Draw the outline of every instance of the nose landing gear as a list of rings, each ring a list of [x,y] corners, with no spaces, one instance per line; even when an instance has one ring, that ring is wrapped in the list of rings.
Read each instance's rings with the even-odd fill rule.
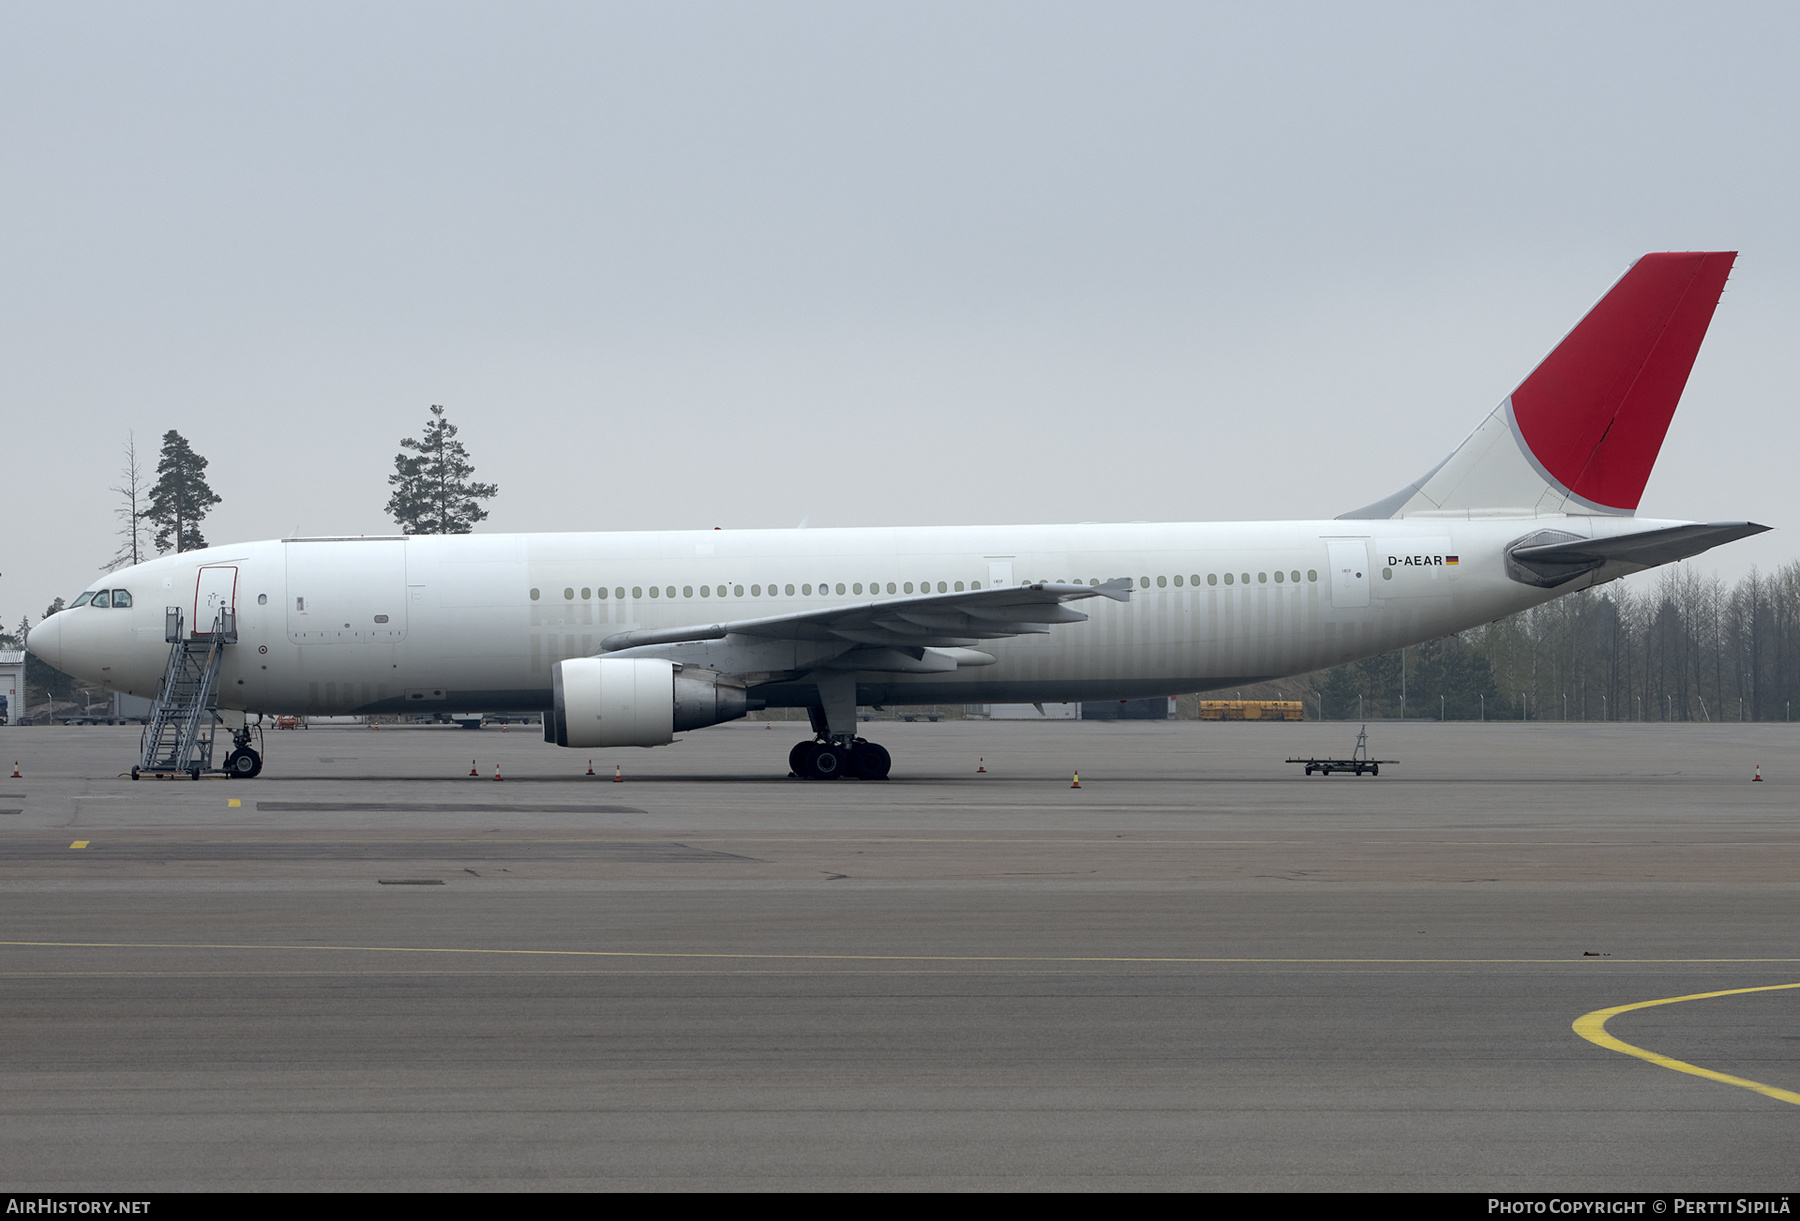
[[[233,747],[224,761],[224,770],[231,779],[250,779],[259,775],[263,765],[261,755],[249,745],[251,738],[250,726],[246,725],[233,732]]]

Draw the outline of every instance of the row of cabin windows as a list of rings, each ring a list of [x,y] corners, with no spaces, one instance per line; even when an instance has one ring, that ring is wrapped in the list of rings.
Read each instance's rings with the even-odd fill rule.
[[[699,596],[704,598],[729,596],[741,598],[746,596],[746,587],[741,585],[701,585],[698,590]],[[609,599],[607,587],[566,587],[563,591],[564,600]],[[853,594],[864,594],[864,583],[822,583],[817,586],[818,596]],[[677,587],[648,587],[632,587],[629,592],[631,598],[677,598]],[[979,590],[983,587],[979,581],[969,583],[937,581],[934,588],[937,593],[962,592],[966,589]],[[796,596],[796,586],[790,583],[783,586],[772,583],[766,587],[766,596]],[[888,594],[914,594],[914,582],[887,582],[885,588]],[[748,586],[748,597],[765,597],[765,587],[759,584]],[[926,581],[917,583],[916,590],[922,594],[933,593],[933,582]],[[814,596],[814,586],[809,583],[798,586],[799,596]],[[679,592],[679,597],[692,599],[696,592],[694,586],[683,586]],[[615,599],[625,599],[628,591],[623,587],[613,587],[610,596]],[[867,588],[869,594],[879,595],[883,588],[881,582],[870,582]],[[535,588],[530,591],[531,600],[540,600],[541,591]]]
[[[104,608],[130,608],[132,604],[131,594],[123,589],[95,591],[91,593],[85,593],[76,599],[69,609],[72,609],[86,605]]]
[[[817,587],[818,596],[864,594],[864,583],[821,582]],[[609,592],[606,587],[564,587],[564,600],[608,600]],[[1172,583],[1177,589],[1188,583],[1197,588],[1203,583],[1200,573],[1185,577],[1178,574],[1171,578],[1165,575],[1154,578],[1156,587],[1165,588]],[[1276,584],[1302,582],[1300,570],[1275,570],[1272,577]],[[888,595],[916,593],[914,582],[890,582],[884,585]],[[700,598],[727,597],[728,586],[701,585],[698,590]],[[1230,586],[1240,583],[1248,586],[1252,581],[1252,573],[1223,573],[1223,584]],[[767,585],[767,596],[796,596],[796,586],[791,583],[780,585]],[[649,598],[677,598],[676,586],[652,587],[646,590]],[[936,593],[963,592],[966,585],[961,581],[952,582],[935,581]],[[765,597],[765,587],[759,584],[748,586],[748,597]],[[746,597],[745,585],[729,586],[729,597]],[[626,587],[614,587],[609,594],[612,599],[626,599]],[[869,594],[878,595],[883,592],[882,582],[871,582],[866,589]],[[813,584],[801,584],[798,589],[799,596],[814,596]],[[918,582],[917,593],[933,593],[933,582]],[[695,597],[695,587],[681,586],[679,596],[688,599]],[[646,596],[645,587],[631,587],[630,598],[640,599]],[[1268,584],[1271,574],[1265,571],[1254,574],[1257,584]],[[1220,573],[1205,576],[1207,586],[1220,585]],[[1306,582],[1318,582],[1317,570],[1308,569],[1305,575]],[[1139,578],[1140,588],[1151,588],[1152,578],[1145,576]],[[533,602],[541,599],[541,589],[534,588],[529,592]],[[980,591],[981,582],[973,581],[966,588]],[[1092,577],[1086,584],[1097,587],[1102,581]]]
[[[1298,584],[1303,580],[1300,570],[1276,570],[1272,572],[1258,571],[1254,578],[1257,584],[1268,584],[1272,576],[1275,584],[1293,583]],[[1235,573],[1227,572],[1222,576],[1223,584],[1229,586],[1237,584],[1249,585],[1252,581],[1252,574],[1248,572]],[[1176,587],[1182,587],[1185,581],[1180,574],[1173,577],[1157,576],[1155,580],[1156,587],[1165,587],[1171,583]],[[1218,586],[1221,581],[1220,574],[1213,573],[1206,576],[1205,581],[1208,586]],[[1305,574],[1305,580],[1310,583],[1316,583],[1318,579],[1317,569],[1308,569]],[[1195,587],[1201,586],[1202,577],[1198,574],[1192,574],[1187,580]],[[1139,577],[1140,588],[1150,588],[1152,579],[1148,577]]]

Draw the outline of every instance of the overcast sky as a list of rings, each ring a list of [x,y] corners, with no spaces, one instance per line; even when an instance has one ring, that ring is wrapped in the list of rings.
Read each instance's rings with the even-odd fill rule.
[[[483,529],[501,531],[1331,516],[1393,492],[1453,449],[1640,253],[1735,248],[1741,255],[1640,509],[1648,517],[1757,519],[1778,529],[1695,561],[1730,578],[1798,558],[1794,365],[1800,322],[1800,9],[1792,5],[1423,4],[1419,5],[981,4],[368,4],[0,4],[0,506],[0,615],[9,626],[89,584],[115,547],[112,492],[129,432],[152,467],[161,434],[176,428],[212,463],[209,541],[394,530],[384,511],[397,443],[442,403],[498,497]]]

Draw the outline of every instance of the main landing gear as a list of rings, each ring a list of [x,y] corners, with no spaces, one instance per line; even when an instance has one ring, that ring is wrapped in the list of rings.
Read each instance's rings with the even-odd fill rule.
[[[815,737],[799,743],[790,751],[790,771],[793,776],[822,780],[832,780],[847,775],[866,780],[884,780],[888,778],[892,761],[887,749],[854,736],[856,724],[856,687],[854,675],[848,672],[829,672],[815,676],[820,702],[807,709]]]
[[[846,746],[833,741],[805,740],[797,743],[789,753],[790,773],[798,777],[830,781],[847,775],[866,780],[884,780],[888,778],[892,761],[889,752],[878,744],[855,738]]]

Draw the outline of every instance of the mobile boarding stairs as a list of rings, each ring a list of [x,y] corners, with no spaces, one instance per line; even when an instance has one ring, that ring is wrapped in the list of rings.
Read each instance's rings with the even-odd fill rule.
[[[248,728],[240,728],[233,733],[233,747],[221,768],[213,765],[215,731],[223,722],[218,710],[218,681],[227,648],[235,646],[237,639],[235,612],[221,607],[207,631],[184,632],[182,607],[165,608],[165,641],[171,645],[168,663],[143,734],[141,760],[130,772],[134,780],[143,775],[174,776],[185,774],[197,781],[203,773],[221,773],[240,778],[254,777],[261,769],[261,755],[250,749]]]

